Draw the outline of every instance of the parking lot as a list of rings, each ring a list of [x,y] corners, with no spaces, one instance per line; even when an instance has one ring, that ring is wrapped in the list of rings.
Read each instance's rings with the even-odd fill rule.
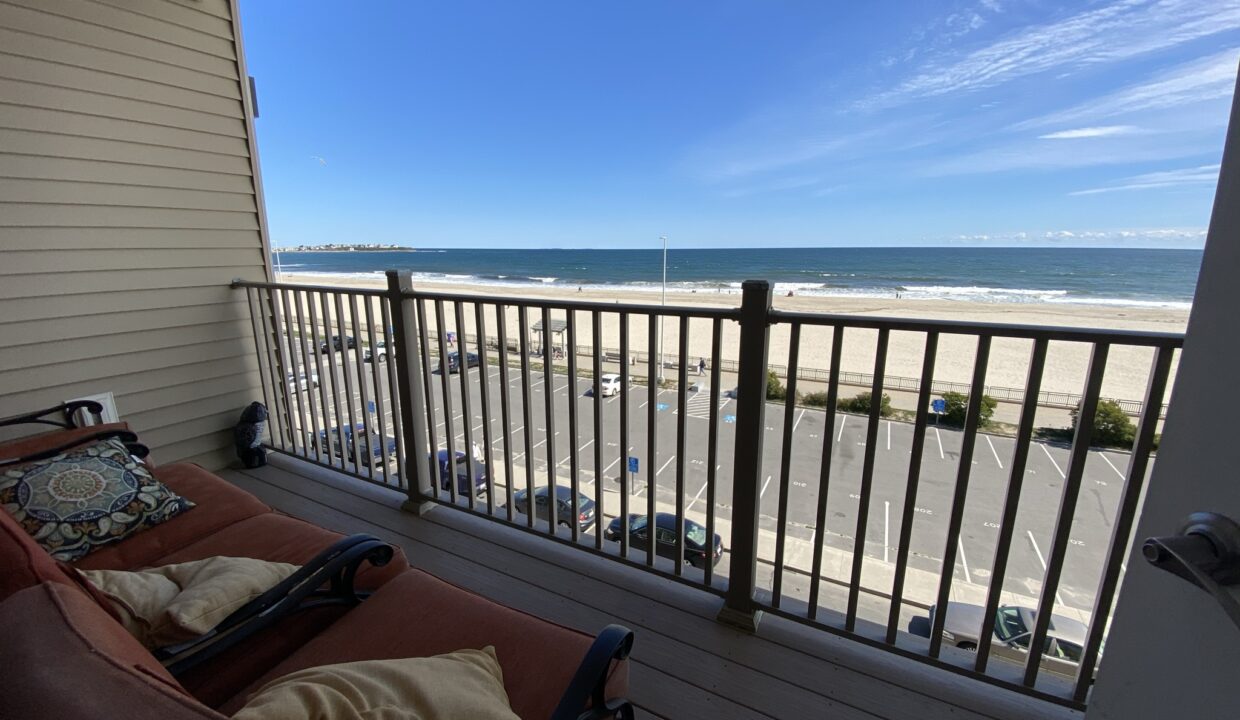
[[[534,485],[545,485],[552,466],[558,483],[569,484],[572,449],[577,449],[580,490],[601,502],[603,525],[619,512],[621,493],[628,493],[631,512],[645,512],[648,495],[653,492],[658,510],[674,512],[678,496],[678,471],[686,515],[705,524],[707,510],[707,431],[712,418],[708,388],[687,394],[682,408],[678,391],[629,387],[629,450],[620,449],[620,396],[596,400],[589,392],[592,380],[536,370],[529,377],[529,424],[525,420],[524,380],[518,367],[508,367],[510,448],[503,446],[500,369],[492,362],[488,371],[492,474],[497,484],[495,503],[501,506],[509,481],[515,489],[525,488],[532,468]],[[788,486],[785,561],[791,576],[808,570],[815,541],[847,554],[853,552],[868,417],[840,413],[829,419],[822,409],[796,408],[792,420],[792,445]],[[1058,596],[1059,607],[1090,610],[1119,500],[1128,457],[1123,453],[1090,451]],[[1068,461],[1068,448],[1036,441],[1030,449],[1004,590],[1035,599],[1039,593]],[[981,433],[977,439],[954,572],[955,582],[988,585],[1015,439]],[[927,430],[910,544],[909,568],[937,574],[941,567],[950,505],[961,460],[962,432],[931,425]],[[875,561],[895,562],[907,481],[913,425],[882,419],[878,428],[864,554]],[[457,450],[466,449],[466,432],[479,447],[485,444],[479,369],[467,374],[470,418],[464,418],[460,375],[447,375],[452,417],[444,416],[443,376],[432,373],[431,394],[435,415],[432,442],[443,449],[449,428]],[[766,403],[760,527],[773,540],[778,526],[784,404]],[[736,404],[721,391],[717,410],[716,517],[725,547],[729,545]],[[362,365],[362,383],[357,383],[355,355],[348,357],[357,423],[376,395],[369,362]],[[322,395],[330,401],[333,383],[344,398],[344,363],[337,353],[334,373],[328,371],[328,356],[321,356],[324,387],[316,391],[318,427],[333,426],[322,419]],[[829,432],[833,443],[825,526],[816,527],[823,440]],[[392,433],[390,391],[386,364],[379,364],[379,400],[371,417],[377,431],[380,407],[385,428]],[[890,581],[868,571],[861,585],[878,593],[890,591]],[[933,601],[933,591],[910,584],[905,597],[925,605]],[[656,455],[649,456],[647,415],[653,403]],[[684,414],[686,456],[677,456],[677,424]],[[807,583],[795,578],[785,580],[785,596],[799,592]],[[570,435],[569,405],[574,402],[578,415],[576,437]],[[503,452],[513,455],[513,478],[505,478]],[[602,410],[602,435],[594,438],[594,409]],[[626,457],[636,457],[640,472],[628,474]],[[546,419],[547,392],[551,393],[553,423]],[[595,443],[602,449],[601,470],[595,466]],[[760,559],[769,562],[772,554],[760,542]],[[727,554],[717,571],[727,576]]]

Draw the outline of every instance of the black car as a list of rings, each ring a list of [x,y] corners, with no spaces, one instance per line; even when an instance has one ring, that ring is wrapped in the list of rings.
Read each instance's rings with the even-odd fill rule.
[[[450,373],[457,373],[460,369],[460,353],[455,351],[447,355],[448,365],[448,369]],[[466,359],[467,368],[475,368],[479,367],[479,357],[476,353],[470,352],[466,352]],[[442,367],[437,369],[442,373]]]
[[[469,477],[469,464],[465,453],[458,450],[455,454],[457,481],[457,492],[463,495],[470,492],[471,484]],[[446,491],[450,490],[451,465],[448,450],[440,448],[435,457],[438,469],[439,487]],[[487,466],[482,461],[475,459],[474,463],[473,493],[476,497],[484,495],[487,491]]]
[[[685,536],[684,549],[684,560],[694,567],[704,568],[709,555],[712,566],[717,565],[723,554],[723,547],[720,535],[714,534],[713,547],[708,550],[706,540],[706,529],[695,521],[684,519]],[[656,555],[674,560],[676,556],[676,546],[678,535],[676,528],[676,515],[671,513],[657,513],[655,525],[656,545]],[[629,514],[629,539],[631,547],[640,550],[647,550],[649,542],[649,526],[645,515]],[[616,517],[604,532],[604,537],[609,540],[618,541],[623,531],[623,517]]]
[[[343,339],[338,335],[333,335],[329,341],[325,341],[320,344],[320,353],[327,353],[329,349],[329,343],[334,351],[341,351],[347,346],[348,350],[356,348],[356,341],[354,337],[345,335]]]
[[[566,527],[571,527],[570,522],[573,517],[572,500],[572,488],[566,485],[556,485],[556,513],[557,523]],[[594,524],[596,519],[595,510],[595,502],[583,493],[578,493],[578,513],[576,519],[579,532],[587,532]],[[550,518],[550,512],[548,498],[549,494],[547,486],[540,486],[534,490],[535,513],[538,518],[546,520]],[[515,492],[513,503],[516,510],[529,516],[529,492],[526,488]]]

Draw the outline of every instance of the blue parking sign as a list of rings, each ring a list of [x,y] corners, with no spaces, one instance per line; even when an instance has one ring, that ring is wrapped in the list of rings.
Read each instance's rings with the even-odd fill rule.
[[[367,409],[369,413],[374,414],[377,412],[376,405],[374,401],[368,401]]]
[[[635,474],[639,472],[639,458],[631,456],[628,459],[628,472]]]
[[[946,401],[941,398],[932,400],[931,406],[932,410],[936,413],[943,414],[946,409]]]

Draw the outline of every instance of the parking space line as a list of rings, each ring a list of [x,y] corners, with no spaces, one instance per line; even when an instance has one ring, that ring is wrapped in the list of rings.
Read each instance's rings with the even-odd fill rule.
[[[686,513],[690,511],[693,507],[701,498],[706,488],[708,483],[704,482],[702,486],[698,492],[690,503],[685,510]]]
[[[656,473],[656,476],[660,475],[666,468],[676,457],[673,453],[663,465]]]
[[[837,439],[837,442],[842,442],[842,437],[847,418],[845,414],[844,416],[841,416],[841,420],[839,432]]]
[[[941,439],[941,435],[938,428],[936,427],[934,428],[939,451],[941,459],[945,459],[945,455],[944,450]]]
[[[891,428],[892,424],[889,419],[887,422],[887,450],[891,451]]]
[[[962,567],[965,577],[967,583],[972,584],[971,574],[968,566],[962,539],[958,536],[958,550]]]
[[[802,418],[804,417],[806,410],[803,408],[800,412],[795,421],[793,426],[792,431],[795,432]]]
[[[1003,469],[1003,465],[999,457],[996,449],[989,435],[984,435],[989,446],[1000,469]]]
[[[1045,574],[1047,567],[1044,556],[1043,556],[1031,530],[1027,530],[1027,535]],[[1056,600],[1060,605],[1064,605],[1062,597],[1057,588],[1056,593]]]
[[[765,492],[771,481],[772,477],[771,475],[768,475],[761,489],[760,494],[760,499],[763,497]]]
[[[1046,455],[1062,478],[1067,479],[1065,474],[1057,462],[1050,453],[1046,445],[1042,443],[1038,443]]]
[[[1126,479],[1124,475],[1110,460],[1104,452],[1099,452],[1098,455],[1100,455],[1106,462],[1116,473],[1120,478],[1121,480]]]

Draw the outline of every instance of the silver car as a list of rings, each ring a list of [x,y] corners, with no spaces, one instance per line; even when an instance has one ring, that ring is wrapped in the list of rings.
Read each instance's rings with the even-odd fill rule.
[[[1088,629],[1082,622],[1058,615],[1053,615],[1042,650],[1041,669],[1051,673],[1075,679]],[[1034,609],[1012,606],[1000,606],[996,613],[991,649],[993,656],[1024,665],[1037,613]],[[949,602],[947,608],[943,633],[943,642],[963,649],[976,650],[985,609],[979,606],[965,603]],[[936,610],[933,606],[930,611],[930,622],[932,627]]]

